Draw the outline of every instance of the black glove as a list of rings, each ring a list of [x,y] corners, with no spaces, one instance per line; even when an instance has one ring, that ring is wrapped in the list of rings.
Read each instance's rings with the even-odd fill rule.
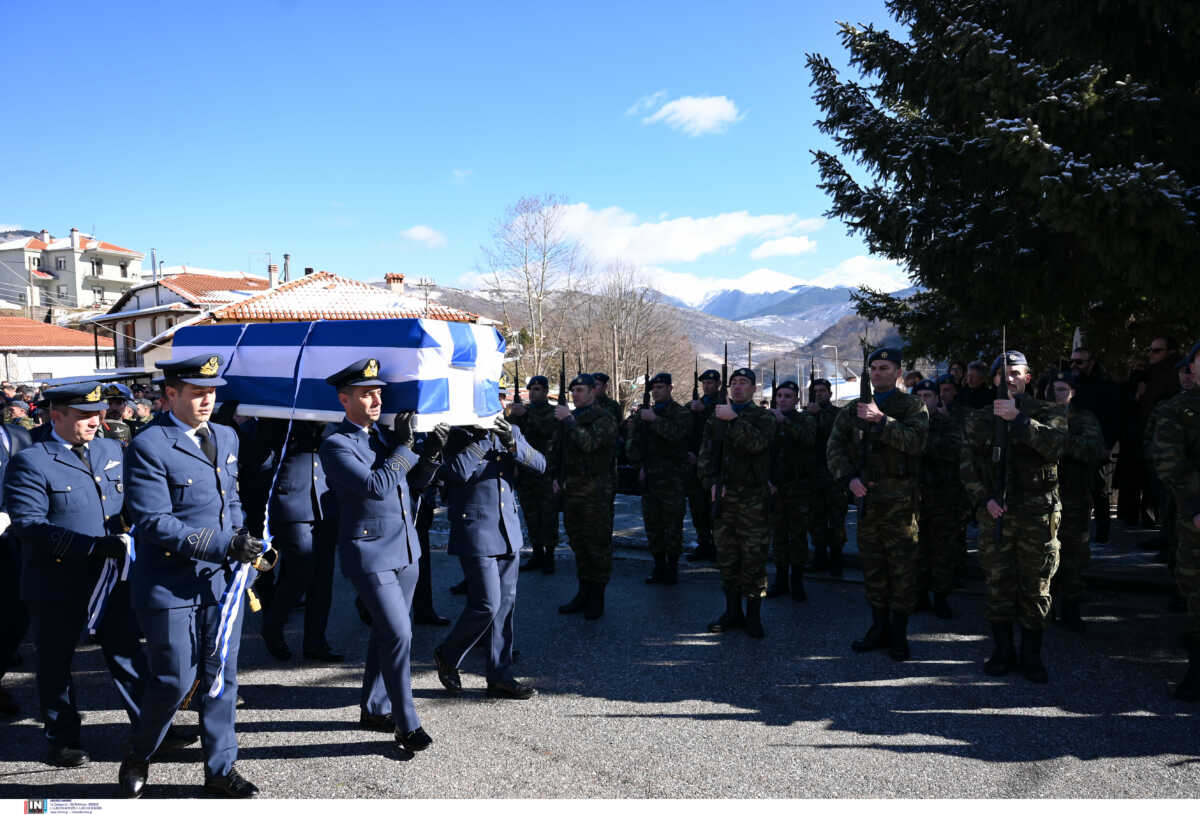
[[[93,547],[93,552],[102,558],[120,559],[125,557],[127,551],[123,536],[119,535],[109,535],[97,538]]]
[[[502,415],[496,418],[492,427],[492,431],[500,442],[507,448],[511,448],[514,444],[514,436],[511,423]]]
[[[253,536],[246,530],[241,530],[232,540],[228,552],[229,556],[241,563],[251,563],[263,553],[264,546],[261,540]]]
[[[432,459],[438,457],[443,450],[450,434],[450,425],[443,423],[438,423],[430,432],[426,434],[423,450],[423,455],[427,458]]]
[[[406,411],[397,414],[395,419],[393,433],[393,438],[397,445],[401,445],[411,447],[413,443],[415,434],[415,412],[411,411]]]

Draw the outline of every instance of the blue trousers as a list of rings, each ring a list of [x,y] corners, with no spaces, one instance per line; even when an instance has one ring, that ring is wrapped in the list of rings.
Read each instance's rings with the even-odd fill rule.
[[[330,525],[326,521],[272,523],[273,546],[281,552],[273,597],[265,612],[262,624],[263,633],[281,635],[288,614],[296,605],[302,595],[306,595],[303,644],[304,650],[321,650],[326,644],[325,634],[331,607],[336,538]]]
[[[166,609],[137,609],[137,618],[145,637],[149,666],[140,722],[131,742],[131,753],[135,759],[148,761],[158,747],[171,724],[175,713],[197,678],[200,684],[193,699],[193,709],[198,708],[206,778],[227,774],[236,760],[238,749],[235,730],[237,690],[237,660],[246,608],[238,615],[230,641],[222,694],[215,699],[207,696],[220,664],[219,656],[213,654],[221,615],[221,605]]]
[[[467,605],[440,648],[443,658],[456,668],[476,642],[490,630],[490,640],[486,675],[489,683],[509,682],[513,681],[512,658],[515,609],[518,575],[518,560],[513,554],[498,556],[460,556],[460,561],[467,583]]]
[[[379,715],[392,713],[399,731],[405,734],[420,727],[411,689],[411,646],[412,634],[410,609],[418,574],[418,565],[414,563],[403,568],[358,576],[351,578],[360,598],[372,617],[372,628],[368,642],[360,704],[364,711]]]
[[[81,635],[87,624],[87,606],[92,586],[68,585],[65,594],[39,593],[30,604],[37,655],[37,685],[46,738],[56,747],[79,747],[81,723],[71,669],[73,657]],[[129,582],[119,582],[109,597],[97,628],[96,636],[121,701],[135,730],[139,723],[139,710],[147,668],[147,660],[139,642],[140,630],[131,608]]]

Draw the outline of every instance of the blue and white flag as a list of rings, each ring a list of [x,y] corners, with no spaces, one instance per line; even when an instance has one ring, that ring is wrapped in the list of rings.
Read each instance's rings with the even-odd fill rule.
[[[218,400],[239,402],[238,414],[310,421],[338,421],[344,416],[334,388],[323,379],[364,357],[375,357],[380,363],[380,378],[386,382],[383,395],[384,422],[390,422],[399,411],[418,411],[418,429],[427,430],[437,423],[490,425],[500,408],[498,385],[506,346],[504,338],[493,326],[426,319],[385,319],[251,324],[222,324],[183,327],[173,337],[173,358],[181,359],[204,353],[220,353],[227,362],[222,374],[229,384],[218,389]]]

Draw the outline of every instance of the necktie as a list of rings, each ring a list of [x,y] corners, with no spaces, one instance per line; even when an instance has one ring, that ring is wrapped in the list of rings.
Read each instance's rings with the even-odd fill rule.
[[[91,471],[90,461],[88,455],[88,449],[86,444],[82,443],[72,445],[71,450],[80,460],[90,473]]]
[[[212,437],[210,428],[205,424],[197,428],[195,432],[201,443],[200,446],[202,451],[212,464],[215,466],[217,453],[215,441]]]

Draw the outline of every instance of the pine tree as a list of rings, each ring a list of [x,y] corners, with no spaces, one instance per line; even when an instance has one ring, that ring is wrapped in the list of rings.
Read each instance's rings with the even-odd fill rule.
[[[1068,353],[1073,327],[1082,326],[1094,351],[1120,353],[1158,333],[1198,334],[1196,274],[1200,263],[1200,4],[1167,0],[976,0],[969,2],[889,0],[886,6],[908,35],[901,40],[871,26],[841,25],[842,42],[865,82],[843,81],[825,56],[808,54],[815,99],[825,115],[817,124],[854,164],[823,150],[813,153],[832,209],[874,252],[903,263],[923,291],[905,301],[869,289],[858,300],[859,313],[896,322],[914,354],[943,358],[990,356],[998,350],[1001,327],[1038,367],[1054,364]],[[852,173],[862,170],[871,180],[860,183]]]

